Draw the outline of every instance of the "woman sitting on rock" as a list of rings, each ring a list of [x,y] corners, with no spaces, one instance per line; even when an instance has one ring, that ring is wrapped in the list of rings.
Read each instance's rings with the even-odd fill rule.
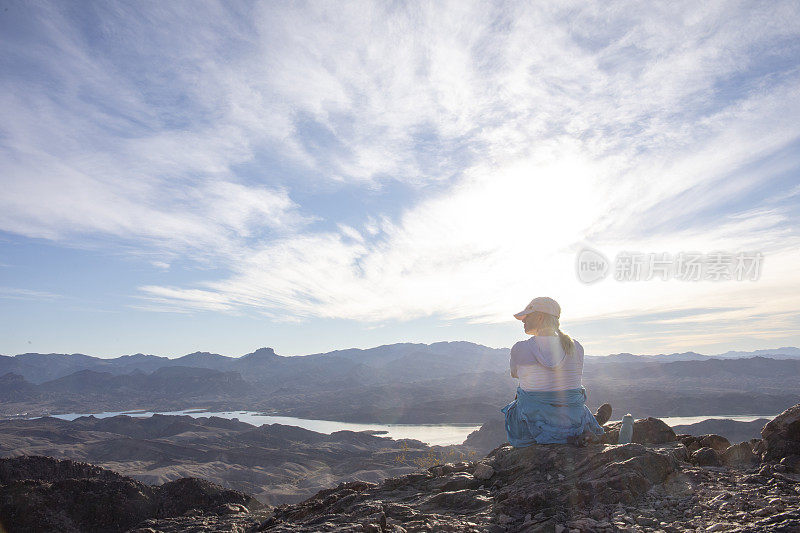
[[[511,376],[519,379],[516,399],[502,409],[508,441],[512,446],[521,447],[536,444],[580,442],[605,433],[601,425],[609,420],[611,413],[611,405],[603,404],[594,416],[586,406],[586,392],[582,384],[584,350],[582,346],[559,329],[560,305],[554,300],[547,297],[534,298],[524,310],[514,316],[523,322],[525,333],[531,335],[529,339],[518,342],[511,349],[510,368]]]

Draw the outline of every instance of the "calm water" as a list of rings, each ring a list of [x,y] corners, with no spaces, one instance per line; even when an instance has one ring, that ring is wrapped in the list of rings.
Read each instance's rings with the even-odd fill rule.
[[[188,415],[196,418],[214,416],[230,419],[236,419],[256,426],[275,423],[295,426],[322,433],[329,434],[339,430],[362,431],[384,431],[381,435],[397,439],[416,439],[430,445],[442,445],[461,444],[471,432],[478,429],[480,425],[466,424],[369,424],[307,419],[292,417],[266,415],[253,411],[237,411],[211,412],[195,409],[158,413],[166,415]],[[767,415],[704,415],[685,417],[659,417],[666,423],[671,426],[697,423],[709,419],[729,419],[743,422],[747,422],[762,418],[773,419],[775,414]],[[99,419],[123,414],[136,417],[151,417],[154,412],[129,411],[127,412],[107,412],[91,414]],[[66,420],[73,420],[78,417],[90,415],[83,413],[71,413],[52,416]]]
[[[658,417],[670,426],[694,424],[709,419],[728,419],[741,422],[748,422],[764,418],[770,420],[778,415],[776,414],[769,414],[765,415],[706,415],[683,417]]]
[[[362,431],[386,431],[380,435],[396,439],[416,439],[430,445],[440,445],[461,444],[471,432],[478,429],[481,425],[469,424],[367,424],[320,420],[305,419],[292,417],[264,415],[253,411],[239,411],[211,412],[199,410],[181,410],[183,411],[164,412],[158,413],[166,415],[188,415],[196,418],[214,416],[230,419],[236,419],[256,426],[275,423],[295,426],[322,433],[329,434],[339,430]],[[96,413],[91,416],[102,418],[124,414],[136,417],[146,417],[153,416],[153,412],[132,411],[134,412],[112,412]],[[52,416],[66,420],[72,420],[89,414],[73,413]]]

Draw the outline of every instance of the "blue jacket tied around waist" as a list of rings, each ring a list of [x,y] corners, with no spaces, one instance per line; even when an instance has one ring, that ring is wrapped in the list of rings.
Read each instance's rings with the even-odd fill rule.
[[[585,404],[586,398],[585,387],[576,388],[559,391],[526,391],[517,387],[517,398],[501,409],[505,416],[505,425],[508,442],[517,448],[537,444],[566,443],[570,437],[579,436],[587,430],[597,435],[605,433]]]

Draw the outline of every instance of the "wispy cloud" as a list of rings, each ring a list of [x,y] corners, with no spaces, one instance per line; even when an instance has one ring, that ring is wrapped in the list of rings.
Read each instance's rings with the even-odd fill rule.
[[[13,300],[33,300],[50,301],[63,298],[63,296],[58,294],[48,292],[10,287],[0,287],[0,299]]]
[[[169,309],[235,312],[251,308],[288,320],[322,316],[373,322],[430,316],[496,323],[537,293],[557,295],[572,319],[685,308],[701,301],[707,307],[738,305],[766,315],[790,312],[800,279],[793,270],[798,242],[794,211],[782,203],[797,192],[780,177],[799,163],[781,153],[800,139],[800,17],[793,3],[644,6],[635,4],[496,5],[487,3],[383,4],[287,5],[173,4],[146,9],[94,6],[108,33],[86,34],[60,6],[31,10],[30,18],[40,31],[37,42],[8,38],[13,57],[32,67],[2,81],[3,169],[0,230],[72,244],[107,235],[152,250],[196,260],[211,258],[231,273],[222,279],[141,287],[147,305]],[[763,250],[768,259],[759,284],[661,283],[579,285],[572,270],[576,251],[587,242],[605,251]],[[323,217],[312,205],[315,192],[347,185],[365,195],[399,182],[417,191],[397,216],[352,217],[345,206],[330,206]],[[777,329],[796,332],[800,326],[789,319]],[[749,311],[715,318],[745,320]],[[760,200],[747,202],[760,190],[771,191]]]

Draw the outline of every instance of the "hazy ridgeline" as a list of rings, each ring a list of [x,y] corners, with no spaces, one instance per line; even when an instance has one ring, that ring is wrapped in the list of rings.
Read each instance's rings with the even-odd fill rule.
[[[82,355],[32,354],[0,357],[0,414],[119,411],[141,409],[162,411],[192,408],[259,410],[295,417],[359,422],[408,423],[449,422],[481,423],[498,416],[498,409],[513,398],[515,382],[508,374],[508,349],[494,349],[466,342],[430,344],[394,344],[366,350],[353,349],[298,357],[281,357],[266,347],[238,358],[199,352],[175,359],[143,354],[104,359]],[[617,355],[585,358],[584,380],[590,408],[609,401],[617,414],[630,412],[637,416],[685,416],[731,414],[775,414],[800,401],[800,361],[796,347],[769,352],[737,353],[711,357],[691,352],[658,356]]]

